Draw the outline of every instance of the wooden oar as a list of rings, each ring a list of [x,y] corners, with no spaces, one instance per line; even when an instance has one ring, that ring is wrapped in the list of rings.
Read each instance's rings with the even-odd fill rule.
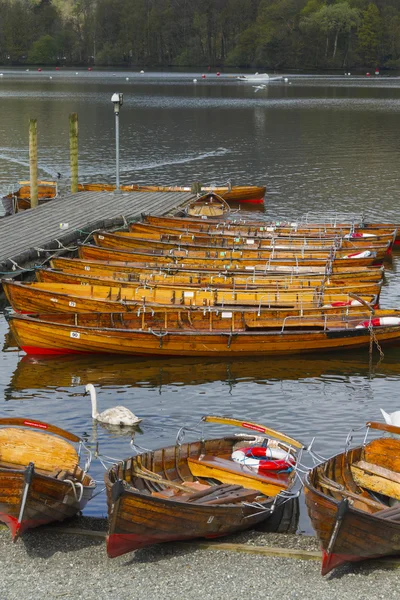
[[[366,426],[370,428],[383,431],[394,434],[400,435],[400,427],[396,427],[396,426],[384,423],[376,422],[372,422],[370,421],[366,423]]]
[[[53,433],[59,436],[67,439],[74,442],[79,442],[82,440],[74,434],[60,428],[56,426],[40,421],[31,419],[17,418],[2,418],[0,421],[0,426],[10,425],[15,426],[29,427],[35,429]]]
[[[304,445],[300,442],[288,436],[270,428],[265,427],[265,426],[232,418],[209,415],[201,417],[204,422],[224,424],[233,426],[240,427],[251,430],[256,431],[263,434],[272,436],[284,442],[289,445],[293,446],[297,448],[304,448]]]

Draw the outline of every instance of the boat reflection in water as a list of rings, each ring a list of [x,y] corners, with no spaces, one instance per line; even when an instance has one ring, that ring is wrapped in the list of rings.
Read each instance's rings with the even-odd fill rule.
[[[309,355],[305,358],[298,357],[282,357],[263,359],[224,360],[189,358],[153,358],[122,356],[82,355],[73,355],[41,357],[23,356],[17,365],[10,382],[10,391],[16,391],[60,387],[83,386],[87,384],[128,386],[144,388],[162,388],[169,385],[186,386],[222,381],[233,387],[243,381],[252,381],[259,384],[268,384],[269,381],[300,380],[311,378],[321,378],[338,375],[342,378],[356,375],[367,376],[400,376],[400,348],[386,349],[384,360],[379,363],[375,354],[370,365],[368,350],[354,352],[343,361],[340,355],[334,354],[320,356]]]

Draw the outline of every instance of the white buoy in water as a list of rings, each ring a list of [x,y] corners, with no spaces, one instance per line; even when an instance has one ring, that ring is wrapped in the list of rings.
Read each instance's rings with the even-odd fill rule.
[[[142,70],[141,69],[140,74],[144,74],[144,70]]]
[[[52,76],[49,76],[49,79],[52,79]]]
[[[288,83],[287,82],[289,81],[288,78],[284,78],[284,82]]]
[[[77,75],[80,73],[76,72],[76,76]]]
[[[194,83],[197,83],[197,79],[195,77],[193,80]]]
[[[129,81],[129,77],[126,77],[126,81]]]

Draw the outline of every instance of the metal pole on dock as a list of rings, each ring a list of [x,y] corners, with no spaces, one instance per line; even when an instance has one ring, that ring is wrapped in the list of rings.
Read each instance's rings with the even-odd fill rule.
[[[77,113],[71,113],[69,117],[69,128],[70,150],[70,160],[71,182],[71,193],[78,193],[78,117]]]
[[[115,123],[115,129],[116,151],[116,191],[119,192],[120,190],[119,159],[119,116],[120,108],[123,104],[123,93],[114,93],[111,99],[114,105]]]
[[[31,208],[37,207],[38,203],[38,191],[37,168],[37,119],[30,119],[29,126],[29,155],[30,177],[30,188]]]

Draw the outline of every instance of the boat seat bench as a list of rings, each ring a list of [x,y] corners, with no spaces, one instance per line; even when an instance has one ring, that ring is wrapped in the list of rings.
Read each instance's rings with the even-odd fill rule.
[[[230,459],[211,455],[204,455],[199,458],[188,457],[187,462],[192,474],[196,476],[222,479],[226,474],[227,478],[226,484],[234,481],[228,481],[230,474],[233,478],[238,477],[238,483],[242,483],[239,479],[248,478],[249,482],[249,487],[264,491],[260,485],[273,486],[277,492],[277,488],[284,489],[288,487],[288,474],[261,474]],[[222,475],[219,478],[218,474]]]
[[[388,469],[379,465],[371,463],[362,460],[352,464],[350,468],[354,480],[359,487],[376,492],[395,499],[400,500],[400,473]]]
[[[374,513],[374,516],[394,521],[396,522],[400,522],[400,503],[399,503],[395,505],[381,510]]]

